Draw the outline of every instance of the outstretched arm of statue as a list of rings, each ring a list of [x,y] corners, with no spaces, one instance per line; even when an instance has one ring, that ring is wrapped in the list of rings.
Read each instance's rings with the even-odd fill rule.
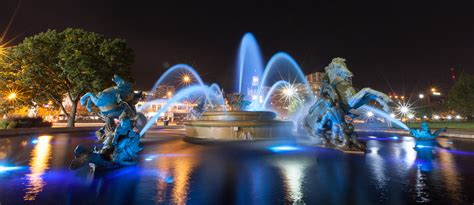
[[[363,88],[363,89],[356,93],[355,95],[351,96],[348,102],[351,107],[356,109],[363,105],[367,104],[369,100],[374,100],[378,102],[386,112],[390,112],[390,108],[389,103],[393,102],[392,101],[387,95],[381,92],[374,90],[370,88]]]

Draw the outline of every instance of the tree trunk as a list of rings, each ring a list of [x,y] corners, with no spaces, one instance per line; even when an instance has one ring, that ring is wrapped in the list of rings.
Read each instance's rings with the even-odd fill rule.
[[[75,127],[75,121],[77,109],[78,100],[73,100],[72,103],[71,110],[68,116],[67,121],[67,127]]]

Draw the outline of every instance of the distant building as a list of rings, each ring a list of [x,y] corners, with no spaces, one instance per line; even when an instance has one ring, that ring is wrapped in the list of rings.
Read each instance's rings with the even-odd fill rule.
[[[158,85],[158,86],[154,92],[153,93],[153,98],[169,98],[173,96],[176,90],[177,89],[173,86],[167,85]]]
[[[305,76],[308,83],[311,89],[315,95],[318,95],[320,90],[321,90],[322,85],[322,81],[324,74],[323,72],[316,72]]]

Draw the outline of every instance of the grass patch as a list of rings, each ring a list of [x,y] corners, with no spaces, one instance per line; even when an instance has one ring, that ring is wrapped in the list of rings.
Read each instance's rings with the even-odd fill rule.
[[[437,129],[446,127],[449,129],[473,129],[474,131],[474,121],[461,121],[455,122],[457,121],[450,122],[443,121],[439,122],[428,122],[428,126],[433,129]],[[407,126],[411,128],[419,128],[421,124],[421,122],[409,122],[411,123],[406,123]]]

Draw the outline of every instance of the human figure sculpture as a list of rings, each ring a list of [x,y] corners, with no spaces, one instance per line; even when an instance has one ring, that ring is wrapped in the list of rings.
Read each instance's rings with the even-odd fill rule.
[[[193,119],[199,119],[206,110],[205,103],[206,105],[206,100],[202,98],[199,98],[197,101],[196,106],[193,107],[190,112],[192,120]]]
[[[416,139],[423,140],[430,140],[434,139],[440,135],[441,133],[446,131],[447,129],[448,128],[443,128],[439,129],[432,133],[426,121],[424,121],[421,123],[421,127],[418,129],[410,129],[410,135],[414,136]]]
[[[343,58],[334,58],[330,64],[325,68],[325,72],[322,81],[322,87],[315,103],[309,108],[308,113],[304,116],[300,122],[300,126],[304,128],[311,135],[320,141],[321,146],[335,147],[344,150],[363,150],[364,146],[356,141],[357,134],[354,131],[354,127],[351,123],[352,119],[359,115],[354,110],[370,102],[369,101],[374,100],[380,104],[385,111],[390,111],[389,103],[392,102],[386,94],[369,88],[364,88],[357,93],[352,85],[352,74],[348,69]]]
[[[233,111],[242,111],[247,109],[251,103],[251,101],[247,100],[245,100],[245,95],[244,95],[240,93],[234,93],[232,94],[228,94],[227,96],[229,100],[229,103]]]
[[[143,114],[136,111],[135,105],[142,96],[141,92],[133,92],[131,84],[125,81],[116,74],[113,79],[117,86],[110,87],[95,95],[89,92],[82,96],[80,100],[82,105],[85,105],[89,112],[93,112],[92,103],[99,108],[98,115],[105,121],[105,125],[96,132],[97,139],[104,144],[101,148],[95,147],[94,150],[89,150],[80,145],[77,146],[75,151],[75,159],[71,162],[70,169],[76,169],[87,163],[93,163],[98,168],[106,168],[134,164],[138,152],[144,149],[139,145],[140,133],[147,121]]]

